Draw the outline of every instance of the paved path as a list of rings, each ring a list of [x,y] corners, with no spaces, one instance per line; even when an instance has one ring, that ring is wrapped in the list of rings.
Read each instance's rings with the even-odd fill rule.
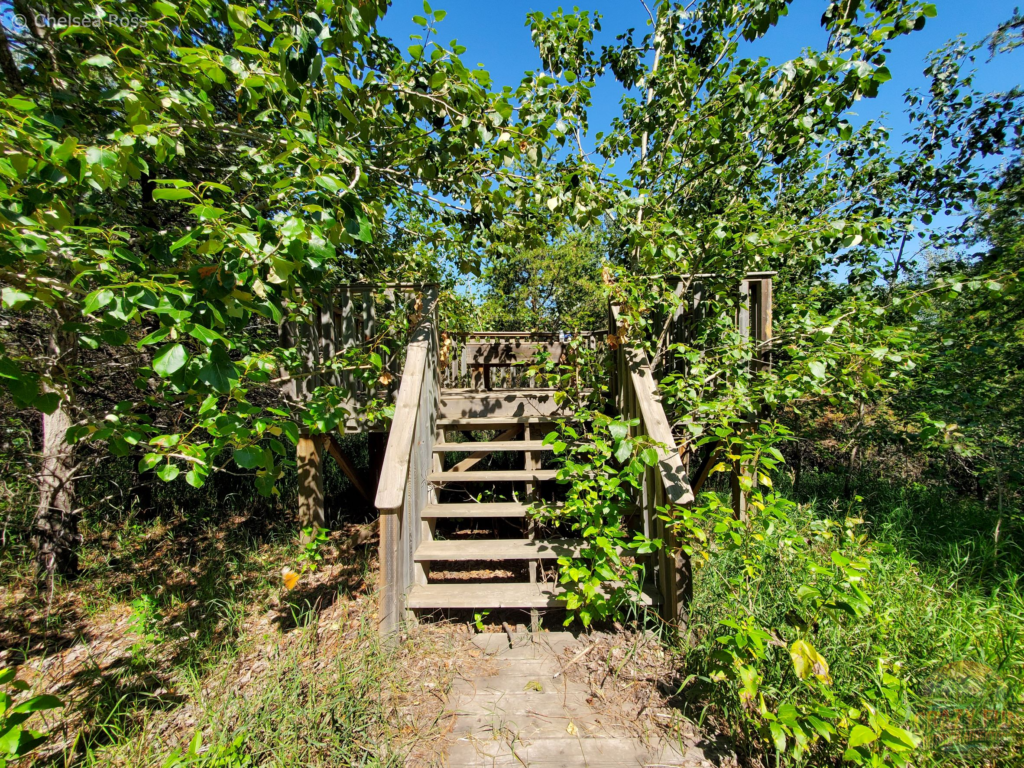
[[[513,634],[511,645],[505,633],[476,635],[473,640],[482,653],[470,671],[455,680],[447,705],[456,715],[447,764],[453,768],[543,766],[603,768],[639,766],[685,766],[689,768],[714,768],[698,747],[659,740],[644,741],[635,736],[636,728],[618,721],[612,708],[602,706],[589,685],[567,681],[561,665],[578,645],[571,633],[543,632],[532,637],[528,634]]]

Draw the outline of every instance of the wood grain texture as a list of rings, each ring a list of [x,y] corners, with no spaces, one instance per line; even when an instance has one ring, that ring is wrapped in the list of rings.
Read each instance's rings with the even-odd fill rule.
[[[509,482],[522,481],[539,482],[556,479],[557,470],[505,470],[485,471],[481,470],[471,471],[452,471],[432,473],[427,477],[430,483],[476,482]]]
[[[667,501],[683,505],[693,502],[693,494],[666,415],[662,406],[656,383],[645,353],[641,348],[626,344],[622,349],[626,370],[620,375],[629,376],[643,423],[643,430],[651,439],[660,444],[658,450],[658,466],[664,484]],[[618,321],[618,309],[613,307],[613,315]]]
[[[402,508],[407,484],[413,443],[423,387],[428,375],[428,358],[435,352],[431,349],[434,336],[434,327],[437,295],[436,290],[425,291],[423,313],[408,345],[406,359],[395,407],[395,411],[374,506],[383,514],[395,514]]]
[[[542,353],[548,354],[553,360],[558,361],[563,354],[565,346],[560,342],[541,342],[516,339],[481,343],[470,340],[463,349],[463,360],[469,365],[488,365],[501,366],[525,364],[532,362]]]
[[[423,542],[416,550],[414,558],[418,561],[440,560],[449,561],[556,559],[563,556],[576,557],[584,547],[584,542],[576,539],[531,540],[527,539],[464,539],[459,540]]]

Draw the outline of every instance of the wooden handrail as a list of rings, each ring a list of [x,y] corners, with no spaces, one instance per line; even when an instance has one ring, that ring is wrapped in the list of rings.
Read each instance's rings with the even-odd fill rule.
[[[674,504],[683,505],[691,503],[694,498],[685,467],[680,457],[668,420],[661,402],[654,376],[645,351],[640,347],[628,344],[623,347],[624,356],[643,421],[644,432],[657,443],[658,466],[665,492],[666,500]],[[610,310],[617,328],[620,317],[619,308],[613,305]]]
[[[421,393],[428,362],[435,339],[435,314],[437,293],[433,286],[426,286],[424,292],[422,317],[415,330],[407,347],[407,353],[382,469],[374,505],[383,514],[395,514],[401,512],[404,502]]]

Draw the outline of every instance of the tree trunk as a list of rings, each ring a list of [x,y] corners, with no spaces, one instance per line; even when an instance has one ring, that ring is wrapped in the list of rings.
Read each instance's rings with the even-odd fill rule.
[[[50,414],[44,414],[42,421],[42,459],[37,482],[39,498],[32,539],[36,551],[37,571],[39,579],[49,579],[55,575],[72,576],[77,573],[79,536],[78,529],[78,514],[74,504],[74,479],[75,465],[74,446],[67,443],[67,434],[72,424],[73,393],[70,384],[69,367],[73,364],[76,354],[77,339],[74,333],[61,330],[62,319],[55,314],[48,341],[49,367],[42,388],[44,392],[57,394],[60,399],[58,407]]]

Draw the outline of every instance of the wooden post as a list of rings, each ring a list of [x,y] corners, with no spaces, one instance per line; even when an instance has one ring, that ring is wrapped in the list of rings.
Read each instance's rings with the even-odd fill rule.
[[[669,526],[666,531],[665,545],[674,555],[674,577],[673,612],[670,618],[676,625],[680,636],[688,644],[692,644],[692,639],[690,631],[690,608],[693,598],[693,586],[692,563],[690,556],[684,551],[677,540],[673,529]]]
[[[524,454],[524,469],[530,470],[541,469],[543,452],[527,451]],[[527,425],[524,436],[526,440],[543,439],[545,431],[540,425]],[[526,498],[530,503],[540,501],[540,489],[538,484],[526,482]],[[539,560],[530,560],[528,564],[529,581],[532,585],[537,583]],[[536,522],[532,517],[527,519],[527,538],[532,541],[536,540],[537,528]],[[537,609],[531,609],[531,633],[539,632],[540,628],[539,613]]]
[[[380,516],[380,535],[379,555],[380,577],[379,630],[382,635],[388,636],[396,630],[401,619],[401,603],[405,587],[401,576],[402,570],[400,561],[402,557],[401,543],[402,539],[402,517],[397,514],[384,514]]]
[[[735,460],[733,463],[733,469],[731,475],[732,505],[734,517],[739,520],[746,522],[748,518],[747,513],[747,496],[740,483],[740,477],[751,478],[749,471],[741,461]]]
[[[324,529],[326,525],[324,499],[322,465],[323,435],[306,435],[299,438],[297,449],[298,493],[298,510],[300,526],[304,528],[314,526]]]

